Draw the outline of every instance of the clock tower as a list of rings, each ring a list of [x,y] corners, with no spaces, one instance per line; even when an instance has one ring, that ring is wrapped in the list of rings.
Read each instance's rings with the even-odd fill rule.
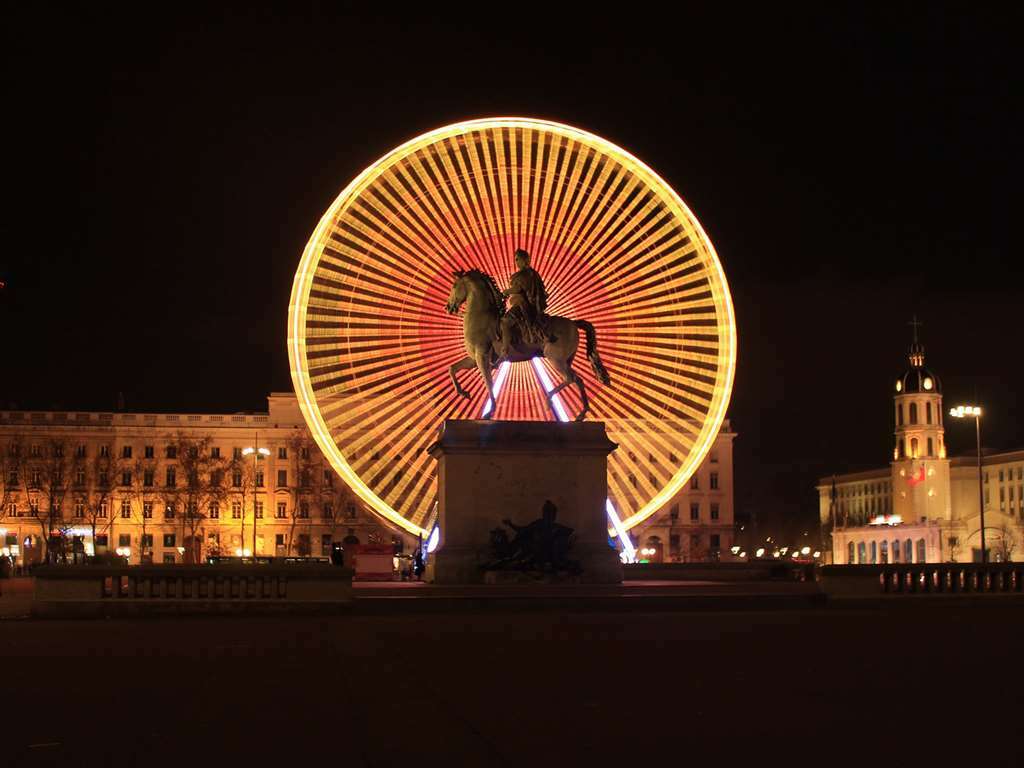
[[[909,524],[928,522],[948,523],[951,519],[949,462],[944,441],[942,392],[940,379],[925,366],[924,346],[918,341],[918,321],[913,320],[913,340],[909,352],[909,369],[894,381],[895,442],[892,465],[893,513]]]

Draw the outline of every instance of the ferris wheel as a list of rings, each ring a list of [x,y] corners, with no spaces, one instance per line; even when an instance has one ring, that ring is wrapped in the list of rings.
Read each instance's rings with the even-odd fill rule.
[[[579,368],[590,397],[590,418],[605,422],[609,438],[620,446],[608,459],[609,519],[620,536],[666,505],[701,464],[718,433],[731,394],[736,356],[735,320],[725,275],[710,240],[683,201],[654,171],[622,149],[601,138],[569,126],[535,119],[499,118],[463,122],[432,131],[403,144],[367,168],[337,196],[310,237],[295,275],[289,311],[288,346],[292,377],[301,410],[323,454],[354,491],[374,511],[412,533],[428,537],[436,504],[436,462],[425,453],[444,419],[566,420],[581,407],[574,389],[546,398],[558,378],[546,362],[502,363],[494,378],[497,406],[493,415],[481,378],[464,375],[469,399],[456,395],[447,368],[464,355],[461,319],[445,313],[445,303],[455,270],[481,269],[506,288],[516,248],[524,248],[547,285],[549,314],[589,320],[595,327],[612,385],[602,385],[586,365]]]

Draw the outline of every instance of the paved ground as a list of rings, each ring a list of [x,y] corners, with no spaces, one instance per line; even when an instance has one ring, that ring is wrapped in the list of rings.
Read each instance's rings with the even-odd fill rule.
[[[342,766],[539,766],[799,764],[1020,765],[1023,677],[1021,658],[1024,623],[1020,603],[995,600],[973,606],[899,602],[880,609],[821,609],[727,612],[450,613],[316,618],[181,619],[156,621],[0,622],[3,762],[13,765],[95,765],[330,764]]]

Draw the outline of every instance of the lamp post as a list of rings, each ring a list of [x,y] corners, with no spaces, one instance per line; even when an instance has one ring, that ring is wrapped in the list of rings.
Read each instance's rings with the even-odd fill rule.
[[[950,409],[950,416],[957,418],[968,418],[973,417],[976,423],[977,465],[979,488],[980,536],[981,548],[981,563],[987,562],[987,554],[985,542],[984,499],[981,444],[980,439],[980,428],[981,408],[977,406],[961,406]]]
[[[258,460],[262,457],[271,455],[269,449],[262,447],[258,447],[258,433],[256,433],[255,438],[256,447],[247,447],[243,449],[242,454],[246,456],[253,455],[253,491],[254,511],[251,554],[255,559],[256,553],[256,525],[257,479],[258,474],[257,465]],[[244,508],[243,510],[243,526],[244,524]],[[244,555],[244,540],[242,544]]]

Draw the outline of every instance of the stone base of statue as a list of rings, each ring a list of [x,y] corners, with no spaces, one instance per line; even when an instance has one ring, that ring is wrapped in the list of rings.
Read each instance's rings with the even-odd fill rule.
[[[564,553],[575,571],[572,580],[582,583],[621,583],[623,570],[616,550],[609,546],[607,513],[607,457],[617,446],[607,438],[603,422],[572,423],[515,421],[447,420],[430,452],[438,461],[440,547],[432,556],[433,581],[439,584],[494,583],[530,579],[525,573],[517,577],[485,576],[485,568],[493,568],[495,560],[494,533],[508,519],[517,539],[537,530],[541,533],[572,528],[569,549]],[[540,520],[547,501],[558,509]],[[539,573],[541,582],[549,580],[560,568],[556,565],[552,574]]]

